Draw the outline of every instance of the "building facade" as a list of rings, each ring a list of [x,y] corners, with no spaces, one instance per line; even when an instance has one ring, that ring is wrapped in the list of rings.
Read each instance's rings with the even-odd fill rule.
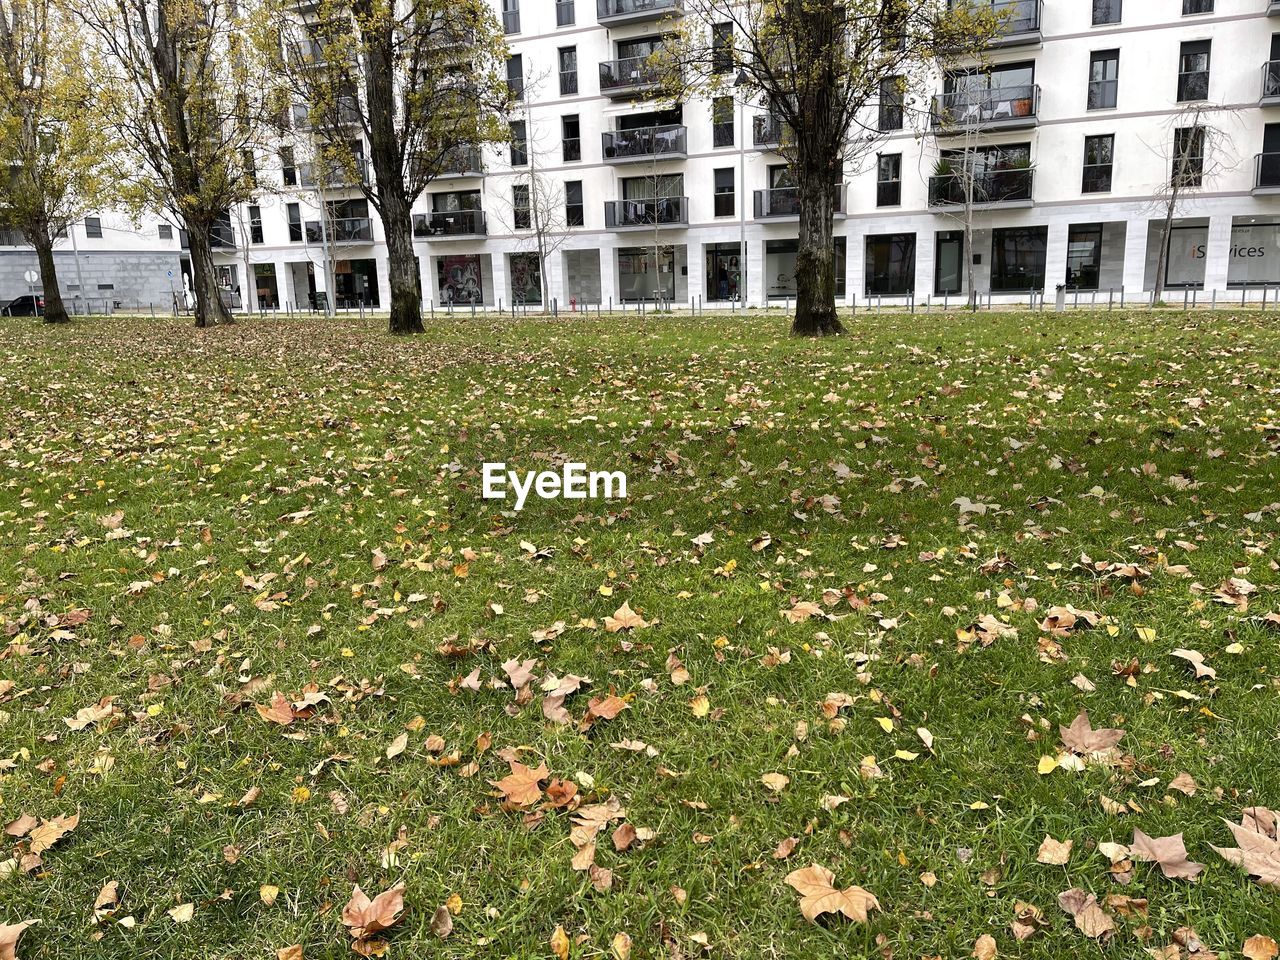
[[[975,287],[981,297],[1021,302],[1064,285],[1075,295],[1139,299],[1154,287],[1171,169],[1176,158],[1203,172],[1178,202],[1164,279],[1171,290],[1196,289],[1227,297],[1280,284],[1280,0],[998,0],[1007,28],[988,54],[988,70],[939,72],[930,89],[886,93],[867,120],[884,132],[874,151],[845,167],[836,220],[837,296],[844,303],[909,297],[919,303],[966,297],[965,206],[953,172],[962,160],[974,177],[970,217]],[[555,301],[562,310],[663,300],[679,306],[781,305],[795,295],[796,205],[785,161],[776,151],[784,132],[762,104],[696,100],[673,106],[653,99],[657,85],[645,63],[681,0],[495,0],[510,45],[509,82],[523,95],[512,117],[513,144],[458,153],[453,171],[433,182],[415,206],[414,229],[425,303],[506,307]],[[263,198],[232,211],[219,231],[216,259],[227,295],[253,309],[306,308],[325,296],[338,307],[389,303],[381,225],[356,187],[321,183],[288,151],[258,160]],[[180,236],[153,223],[116,251],[78,224],[81,255],[103,243],[118,261],[158,256],[184,270]],[[6,289],[13,248],[0,245],[0,297]],[[545,278],[535,253],[540,232],[549,251]],[[161,301],[169,294],[163,274],[150,287]]]

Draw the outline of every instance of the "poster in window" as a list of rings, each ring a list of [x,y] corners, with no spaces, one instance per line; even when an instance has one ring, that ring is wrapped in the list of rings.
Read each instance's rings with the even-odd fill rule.
[[[439,283],[441,302],[445,304],[479,304],[483,302],[483,286],[480,259],[479,255],[453,255],[438,258]]]

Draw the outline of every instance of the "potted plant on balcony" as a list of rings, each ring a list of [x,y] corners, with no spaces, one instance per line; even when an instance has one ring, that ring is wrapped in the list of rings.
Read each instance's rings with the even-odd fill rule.
[[[1024,118],[1032,116],[1034,102],[1032,96],[1018,97],[1012,101],[1013,117]]]

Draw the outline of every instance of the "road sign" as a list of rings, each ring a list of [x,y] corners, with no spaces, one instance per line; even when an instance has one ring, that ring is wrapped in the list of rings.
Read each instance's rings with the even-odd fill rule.
[[[39,274],[33,270],[29,270],[24,273],[24,280],[29,284],[35,284],[39,279]]]
[[[170,279],[174,278],[173,277],[173,272],[171,269],[167,271],[167,277]]]

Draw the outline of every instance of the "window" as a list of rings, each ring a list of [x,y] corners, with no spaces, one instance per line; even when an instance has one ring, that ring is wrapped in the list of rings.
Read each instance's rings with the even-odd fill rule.
[[[1179,128],[1175,129],[1172,171],[1173,184],[1183,187],[1198,187],[1202,184],[1204,168],[1204,127],[1197,126],[1190,128]]]
[[[1185,42],[1181,44],[1177,90],[1177,98],[1178,102],[1208,99],[1210,60],[1210,40]]]
[[[992,254],[990,288],[991,292],[1019,292],[1044,289],[1048,226],[995,229],[992,232]]]
[[[727,23],[712,24],[712,70],[717,73],[729,73],[733,67],[733,32],[732,23]]]
[[[735,211],[735,181],[733,168],[721,168],[713,170],[714,182],[714,217],[726,217],[733,216]]]
[[[531,215],[529,186],[525,184],[515,184],[512,189],[513,225],[515,229],[530,229],[532,221]]]
[[[512,34],[520,32],[520,19],[519,0],[502,0],[502,14],[504,33],[508,34]]]
[[[1111,190],[1113,161],[1114,135],[1097,135],[1085,137],[1083,176],[1081,189],[1083,193],[1107,192]]]
[[[732,97],[716,97],[712,103],[713,147],[730,147],[734,145],[734,105]]]
[[[584,226],[584,210],[582,181],[565,181],[565,217],[567,226]]]
[[[1117,104],[1118,70],[1119,50],[1106,50],[1093,52],[1090,58],[1090,68],[1087,97],[1087,109],[1115,108]]]
[[[905,295],[914,289],[915,233],[871,235],[866,236],[865,259],[865,290],[868,295]]]
[[[248,209],[250,224],[250,237],[251,243],[258,244],[264,243],[263,224],[260,205],[251,205]]]
[[[285,186],[296,186],[298,183],[297,171],[294,151],[293,147],[286,146],[280,148],[280,154],[282,166],[282,181]]]
[[[903,95],[901,87],[901,79],[896,77],[882,79],[880,84],[879,97],[879,108],[878,127],[880,131],[899,130],[903,128]]]
[[[1069,226],[1065,283],[1070,289],[1097,290],[1099,286],[1099,278],[1103,232],[1103,225],[1098,222],[1088,224],[1073,224]]]
[[[1183,0],[1182,11],[1183,16],[1195,14],[1212,13],[1214,9],[1214,0]]]
[[[1092,17],[1093,25],[1117,24],[1121,22],[1121,0],[1093,0]]]
[[[581,161],[580,125],[578,115],[567,115],[562,118],[562,153],[564,162]]]
[[[524,99],[523,61],[520,54],[508,56],[507,65],[507,82],[510,98],[519,101]]]
[[[901,204],[901,178],[902,154],[882,154],[878,156],[877,167],[877,206],[896,206]]]
[[[559,73],[559,87],[561,96],[577,95],[578,91],[578,77],[576,47],[560,47],[558,51]]]
[[[576,16],[574,0],[556,0],[556,16],[557,26],[563,26],[574,25]]]
[[[528,146],[526,128],[526,121],[510,121],[510,161],[512,166],[522,166],[528,164]]]
[[[300,207],[299,203],[289,203],[286,208],[290,242],[301,242],[303,239],[303,230],[301,218]]]
[[[246,178],[251,185],[256,187],[258,183],[257,179],[256,164],[254,152],[250,147],[242,151],[242,162]]]
[[[158,227],[158,238],[162,240],[172,240],[173,236],[173,229],[171,225],[167,224],[160,224]]]
[[[86,238],[103,238],[103,233],[100,217],[86,217],[84,221],[85,231]]]

